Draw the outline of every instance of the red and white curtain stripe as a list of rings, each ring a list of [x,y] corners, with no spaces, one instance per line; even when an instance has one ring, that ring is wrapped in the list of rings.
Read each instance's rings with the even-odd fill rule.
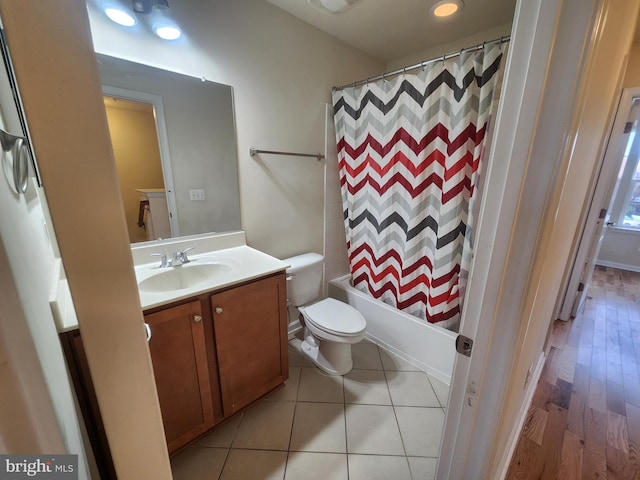
[[[460,311],[461,295],[459,282],[462,269],[468,268],[472,254],[469,243],[471,224],[470,207],[481,166],[482,155],[502,53],[498,44],[473,52],[464,52],[456,59],[428,64],[417,73],[405,73],[396,77],[334,91],[333,96],[341,187],[349,258],[354,286],[410,314],[445,327],[457,323]]]

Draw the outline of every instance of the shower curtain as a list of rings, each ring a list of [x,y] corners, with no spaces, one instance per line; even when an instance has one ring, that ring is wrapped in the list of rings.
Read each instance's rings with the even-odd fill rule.
[[[502,52],[498,44],[472,52],[464,52],[455,59],[427,64],[416,73],[404,73],[396,77],[333,91],[333,101],[341,187],[349,261],[354,286],[399,309],[439,326],[448,327],[456,323],[459,317],[461,300],[461,278],[468,269],[473,253],[471,249],[472,203],[477,186]]]

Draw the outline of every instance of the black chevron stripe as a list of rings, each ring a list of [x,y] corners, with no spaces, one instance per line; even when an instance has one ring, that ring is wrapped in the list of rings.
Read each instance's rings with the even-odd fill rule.
[[[385,115],[395,107],[401,95],[405,93],[422,107],[427,98],[443,84],[449,85],[454,94],[454,98],[458,101],[461,99],[468,88],[474,81],[477,82],[479,87],[490,81],[498,70],[502,56],[500,53],[493,63],[483,71],[481,76],[475,76],[474,69],[470,69],[463,78],[461,87],[457,85],[455,78],[447,69],[442,72],[432,81],[428,84],[424,93],[420,92],[408,80],[403,80],[393,98],[386,104],[370,90],[364,96],[357,110],[353,109],[349,104],[344,101],[344,96],[340,96],[334,106],[334,115],[341,109],[355,120],[359,119],[363,111],[368,104],[372,104]]]

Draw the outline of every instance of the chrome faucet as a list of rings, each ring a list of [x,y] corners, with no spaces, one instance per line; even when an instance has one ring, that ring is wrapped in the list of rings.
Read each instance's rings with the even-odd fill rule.
[[[159,268],[177,267],[191,262],[187,255],[187,252],[194,249],[194,247],[189,247],[177,252],[173,252],[171,258],[168,258],[167,254],[163,253],[151,253],[150,256],[160,257],[160,262]]]
[[[187,257],[187,252],[194,249],[194,247],[188,247],[178,252],[174,252],[172,255],[171,266],[178,266],[183,265],[192,261]]]

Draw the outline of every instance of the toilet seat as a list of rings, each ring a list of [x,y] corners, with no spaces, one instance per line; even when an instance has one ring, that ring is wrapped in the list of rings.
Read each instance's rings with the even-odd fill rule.
[[[351,306],[332,298],[327,298],[307,307],[301,307],[300,310],[307,321],[320,330],[332,335],[347,337],[357,336],[362,334],[366,328],[366,321],[360,312]]]

